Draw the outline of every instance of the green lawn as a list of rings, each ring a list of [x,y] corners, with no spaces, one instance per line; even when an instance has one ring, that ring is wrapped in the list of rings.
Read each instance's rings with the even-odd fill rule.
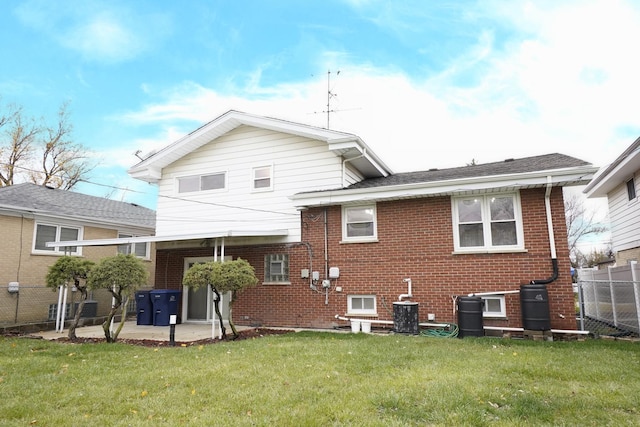
[[[532,425],[609,426],[640,425],[640,343],[595,340],[580,342],[546,342],[483,338],[451,339],[396,335],[388,336],[310,332],[201,346],[149,348],[120,344],[67,344],[24,338],[0,338],[0,426],[175,426],[182,425],[205,426],[317,426]]]

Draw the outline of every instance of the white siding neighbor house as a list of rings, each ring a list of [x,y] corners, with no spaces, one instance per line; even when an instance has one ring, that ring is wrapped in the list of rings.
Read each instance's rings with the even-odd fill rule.
[[[640,138],[638,138],[614,161],[609,165],[600,169],[594,178],[587,186],[584,191],[589,198],[607,197],[611,224],[612,242],[612,249],[615,255],[617,265],[624,265],[632,261],[640,261],[640,195],[640,189],[638,185],[640,181]]]

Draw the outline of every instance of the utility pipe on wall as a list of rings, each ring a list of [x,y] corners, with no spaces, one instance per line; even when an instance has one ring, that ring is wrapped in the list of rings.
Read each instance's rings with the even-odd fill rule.
[[[412,282],[411,278],[407,278],[403,279],[403,282],[407,283],[408,287],[408,290],[406,294],[400,294],[398,298],[398,301],[402,301],[404,297],[405,298],[412,298]]]

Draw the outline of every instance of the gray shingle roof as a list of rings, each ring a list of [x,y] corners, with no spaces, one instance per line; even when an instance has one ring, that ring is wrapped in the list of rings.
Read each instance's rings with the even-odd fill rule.
[[[25,210],[31,212],[81,220],[90,220],[105,223],[151,228],[155,228],[156,212],[150,209],[130,203],[116,201],[104,198],[28,183],[23,183],[0,188],[0,208]]]
[[[387,177],[367,179],[349,186],[348,189],[369,188],[431,182],[478,177],[506,175],[576,167],[590,165],[590,163],[562,154],[556,153],[517,159],[508,159],[504,161],[452,168],[392,174]]]

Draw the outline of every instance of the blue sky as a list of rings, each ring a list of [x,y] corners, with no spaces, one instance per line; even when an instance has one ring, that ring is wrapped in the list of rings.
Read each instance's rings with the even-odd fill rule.
[[[327,73],[331,70],[331,128],[357,134],[396,172],[462,166],[474,159],[479,163],[557,152],[574,156],[601,166],[613,160],[640,135],[638,112],[640,61],[636,60],[640,35],[640,3],[631,1],[449,1],[307,0],[235,1],[9,0],[0,3],[1,106],[13,102],[21,104],[29,114],[54,120],[59,105],[69,100],[75,140],[90,148],[99,165],[79,191],[142,204],[155,209],[155,187],[129,178],[125,171],[136,162],[135,151],[148,152],[162,147],[230,109],[327,127]],[[123,192],[104,185],[127,189]]]

